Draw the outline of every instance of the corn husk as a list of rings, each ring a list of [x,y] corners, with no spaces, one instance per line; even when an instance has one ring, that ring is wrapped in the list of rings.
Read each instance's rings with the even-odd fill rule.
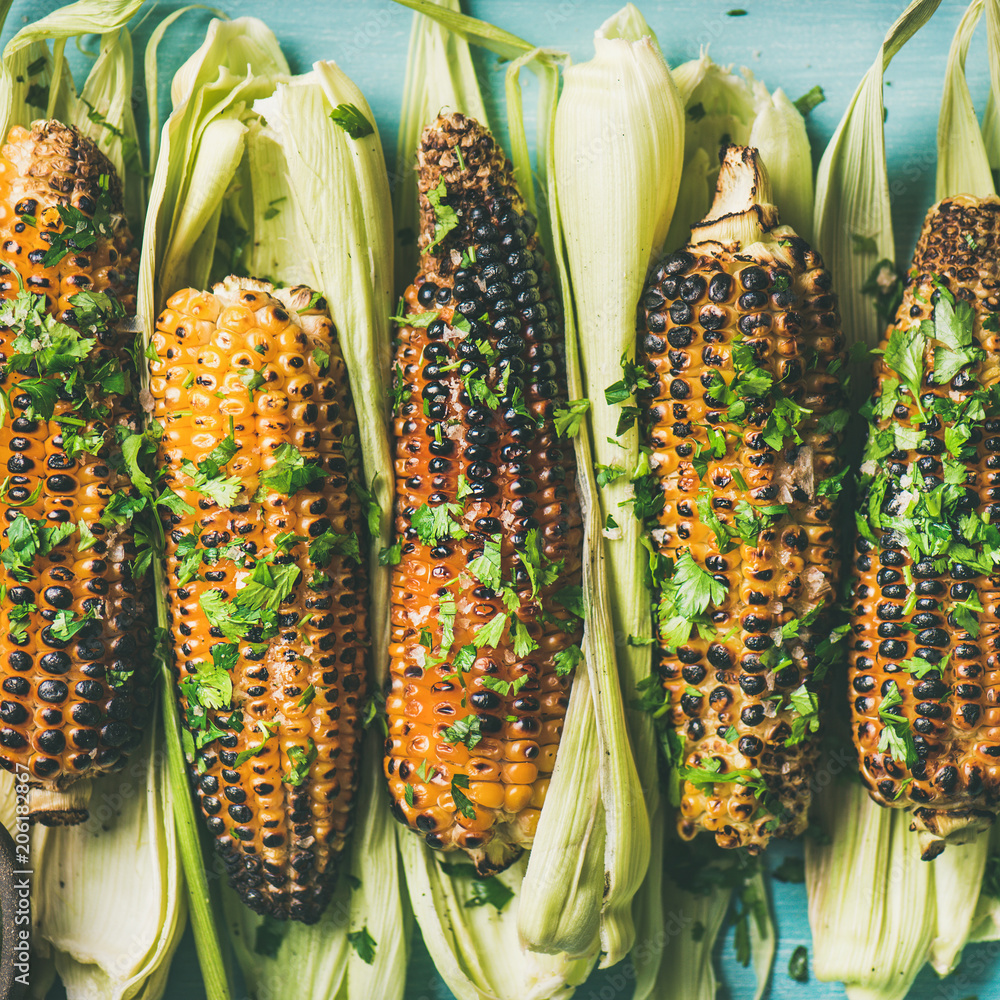
[[[986,876],[981,884],[968,938],[969,943],[1000,940],[1000,826],[995,825],[987,837],[987,846],[985,872]]]
[[[872,802],[858,782],[834,782],[820,800],[818,820],[831,843],[821,845],[809,839],[806,843],[806,880],[814,945],[813,972],[818,979],[844,981],[851,999],[876,998],[903,1000],[927,956],[936,931],[932,866],[920,860],[919,846],[908,830],[909,821],[900,811],[884,809]]]
[[[806,878],[814,945],[813,970],[818,979],[844,981],[851,998],[904,997],[923,964],[928,961],[941,977],[955,970],[966,942],[987,939],[996,901],[980,892],[992,835],[983,833],[966,845],[952,845],[932,862],[921,862],[918,840],[909,829],[909,817],[902,811],[885,809],[873,803],[857,781],[836,781],[820,800],[819,820],[830,841],[827,845],[806,840]],[[870,916],[860,922],[855,917],[860,911]]]
[[[608,940],[616,940],[623,909],[631,901],[617,892],[602,912],[599,890],[605,885],[605,871],[614,861],[607,849],[608,816],[603,793],[609,767],[602,774],[598,714],[609,704],[602,690],[593,688],[590,665],[613,662],[612,625],[606,591],[601,534],[594,522],[597,508],[585,482],[592,463],[587,434],[579,433],[575,441],[579,488],[585,513],[584,600],[588,610],[582,647],[588,672],[578,668],[556,764],[519,897],[518,930],[522,940],[541,952],[594,958]],[[547,50],[532,50],[512,62],[507,74],[507,99],[514,171],[538,220],[544,243],[552,249],[564,298],[568,398],[579,398],[582,393],[577,342],[568,292],[569,285],[555,187],[554,134],[560,54]],[[534,198],[530,155],[523,122],[520,70],[528,66],[539,78],[538,129],[538,174],[541,203]],[[617,756],[630,753],[625,732],[619,728]],[[621,715],[611,707],[610,717],[619,727]],[[604,687],[617,697],[617,683]],[[612,952],[606,948],[605,964],[612,962]],[[565,865],[565,858],[575,858],[573,866]],[[628,929],[630,916],[625,908],[624,917]],[[613,732],[607,742],[615,743]]]
[[[458,1000],[569,1000],[576,986],[584,982],[593,966],[594,956],[568,961],[562,956],[547,955],[527,950],[520,944],[517,928],[517,912],[521,898],[516,893],[528,863],[522,858],[501,875],[494,876],[516,896],[499,911],[491,905],[472,905],[472,866],[451,866],[447,872],[438,857],[414,837],[402,837],[400,843],[411,898],[420,927],[439,926],[440,932],[424,937],[436,968]],[[457,921],[451,918],[461,912],[464,918]],[[463,867],[469,874],[458,874]]]
[[[984,12],[984,0],[974,0],[961,20],[950,47],[937,134],[936,200],[960,193],[982,196],[995,194],[993,179],[983,137],[969,91],[965,73],[965,64],[972,36]]]
[[[362,94],[334,63],[316,63],[310,73],[292,78],[274,35],[255,18],[229,22],[212,21],[204,45],[177,73],[171,91],[175,109],[163,127],[144,248],[140,308],[147,330],[167,294],[186,285],[204,287],[234,266],[281,283],[304,282],[324,294],[340,336],[358,414],[363,463],[379,508],[372,534],[370,577],[373,691],[381,688],[388,659],[388,572],[378,565],[378,549],[388,541],[392,468],[387,439],[388,318],[391,310],[392,238],[388,182],[378,132],[353,140],[328,117],[339,104],[351,103],[372,123],[374,118]],[[403,992],[410,922],[403,898],[393,825],[380,782],[381,739],[373,730],[366,739],[354,847],[344,859],[345,876],[321,921],[311,928],[292,921],[276,930],[227,892],[225,922],[252,997],[321,996],[349,1000],[375,996],[398,1000]],[[195,885],[202,916],[199,954],[221,986],[222,952],[205,885]],[[373,960],[351,942],[363,932],[376,942]],[[197,824],[188,793],[179,805],[183,823]],[[168,698],[176,724],[175,697],[169,683]]]
[[[81,1000],[154,1000],[163,994],[171,959],[186,925],[186,912],[174,825],[161,820],[171,812],[165,753],[156,749],[160,734],[154,718],[142,751],[123,771],[94,780],[87,822],[75,827],[34,829],[31,865],[42,875],[33,897],[34,934],[44,941],[69,997]]]
[[[362,93],[333,62],[315,64],[311,73],[278,85],[273,96],[254,105],[280,146],[284,159],[284,182],[288,200],[279,208],[289,233],[273,276],[288,282],[299,275],[326,296],[347,363],[358,417],[364,468],[380,510],[379,533],[372,536],[369,576],[373,691],[382,689],[388,665],[389,569],[379,565],[378,550],[390,541],[393,469],[388,441],[389,320],[392,295],[392,221],[388,183],[378,131],[356,141],[329,120],[329,113],[340,104],[354,104],[371,123],[375,121]],[[340,936],[367,930],[376,943],[376,959],[369,965],[353,947],[348,950],[345,980],[337,997],[402,997],[410,932],[396,852],[396,829],[382,785],[380,737],[375,731],[368,734],[351,870],[359,885],[350,895],[347,922],[338,925]],[[335,940],[328,935],[315,941],[311,954],[318,955]],[[279,962],[281,975],[288,976],[298,965]],[[268,204],[254,196],[255,213]],[[295,939],[301,929],[293,927],[289,936]]]
[[[682,64],[671,72],[684,107],[684,164],[680,194],[665,245],[670,250],[687,244],[692,226],[705,217],[711,203],[719,170],[719,147],[726,142],[757,147],[771,180],[774,202],[778,206],[782,222],[791,225],[801,237],[812,240],[813,187],[811,153],[803,116],[780,88],[773,93],[746,68],[736,75],[731,68],[716,65],[704,51],[699,58]]]
[[[559,225],[564,244],[568,292],[579,354],[569,350],[571,393],[591,399],[589,456],[586,437],[579,442],[582,493],[589,508],[588,558],[591,567],[589,605],[599,612],[607,600],[613,629],[595,628],[588,662],[595,703],[606,824],[605,867],[610,879],[601,930],[607,965],[617,961],[633,944],[636,932],[627,908],[641,884],[650,858],[648,809],[656,809],[656,750],[649,718],[624,706],[651,669],[650,646],[618,641],[609,649],[612,636],[645,640],[651,635],[650,595],[646,589],[642,526],[626,506],[635,495],[630,481],[641,465],[638,432],[634,426],[618,436],[619,407],[605,403],[604,389],[621,379],[620,358],[634,359],[636,309],[650,261],[664,243],[675,205],[682,166],[682,108],[657,40],[631,3],[602,26],[595,36],[595,59],[567,70],[555,121],[554,176]],[[625,474],[598,493],[592,463],[623,468]],[[610,514],[621,527],[597,536]],[[620,719],[626,714],[636,768]]]
[[[162,130],[151,186],[140,261],[137,310],[140,327],[148,339],[154,326],[156,314],[168,293],[188,285],[206,286],[215,248],[222,200],[235,172],[236,163],[218,156],[220,146],[229,153],[242,146],[249,101],[272,91],[275,79],[288,73],[288,67],[271,32],[255,18],[231,22],[211,21],[205,41],[179,70],[172,84],[174,109]],[[208,1000],[231,1000],[230,957],[220,938],[221,917],[220,900],[211,892],[202,852],[201,827],[192,802],[180,736],[180,721],[173,680],[165,657],[161,656],[162,702],[172,809],[187,886],[195,942]],[[158,627],[166,630],[166,580],[160,559],[153,562]]]
[[[1000,38],[1000,10],[995,0],[991,0],[985,6],[991,87],[982,126],[984,144],[991,169],[1000,172],[1000,117],[997,113],[997,101],[1000,96],[1000,48],[995,41]]]
[[[836,276],[842,324],[848,343],[860,342],[875,347],[885,326],[873,307],[873,298],[861,290],[885,262],[890,272],[895,255],[885,151],[883,89],[883,72],[904,43],[929,19],[941,0],[914,0],[891,27],[875,60],[855,92],[851,102],[821,160],[817,175],[814,220],[816,243],[828,269]],[[885,274],[887,284],[895,275]]]

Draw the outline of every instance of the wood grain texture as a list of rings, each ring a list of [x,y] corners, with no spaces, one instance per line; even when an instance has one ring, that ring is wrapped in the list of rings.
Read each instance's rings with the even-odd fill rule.
[[[773,88],[782,87],[793,99],[819,83],[828,97],[808,118],[809,133],[817,161],[861,78],[873,60],[887,28],[905,4],[897,0],[738,0],[747,17],[727,17],[733,0],[643,0],[639,4],[672,65],[696,56],[703,45],[717,62],[746,66]],[[384,0],[215,0],[214,6],[235,16],[252,13],[273,27],[295,72],[306,70],[315,59],[336,59],[363,89],[375,113],[390,167],[394,161],[411,13]],[[924,213],[933,200],[936,125],[948,45],[965,5],[964,0],[944,0],[937,14],[898,55],[886,73],[887,149],[899,261],[909,259]],[[563,46],[579,61],[590,57],[592,31],[621,5],[620,0],[468,0],[466,9],[538,44]],[[786,974],[788,959],[798,944],[810,945],[804,886],[772,884],[780,939],[769,1000],[831,1000],[846,995],[838,984],[794,983]],[[955,975],[942,983],[926,968],[911,992],[909,1000],[1000,1000],[1000,945],[972,946]],[[173,26],[160,49],[160,115],[167,113],[170,76],[202,39],[210,14],[193,10]],[[204,996],[189,932],[173,965],[166,1000],[201,1000]],[[408,1000],[449,1000],[450,995],[434,974],[429,959],[418,940],[410,967]],[[596,975],[576,993],[579,1000],[627,1000],[633,992],[629,969],[623,965]],[[752,974],[734,962],[731,935],[719,950],[727,989],[733,1000],[752,996]],[[981,114],[989,84],[982,28],[973,41],[968,67],[970,89]],[[492,55],[475,54],[486,81],[488,108],[495,124],[502,120],[503,69]],[[15,0],[1,41],[5,43],[17,28],[61,5],[55,0]],[[135,32],[136,52],[141,50],[156,20],[183,4],[168,0]],[[772,866],[801,847],[777,845],[769,853]],[[82,70],[86,60],[69,45],[67,52],[75,69]],[[141,103],[146,99],[140,72],[133,97]],[[531,134],[534,110],[530,96],[525,102]]]

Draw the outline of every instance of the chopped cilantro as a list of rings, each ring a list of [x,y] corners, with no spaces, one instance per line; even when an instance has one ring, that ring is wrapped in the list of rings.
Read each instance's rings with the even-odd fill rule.
[[[471,561],[468,565],[468,571],[484,586],[495,592],[499,591],[501,584],[501,535],[497,533],[489,537],[485,542],[482,554]]]
[[[578,664],[584,660],[584,656],[579,645],[573,644],[555,654],[554,661],[557,676],[565,676],[572,672]]]
[[[434,238],[424,250],[429,253],[441,243],[449,233],[457,227],[459,221],[457,213],[454,208],[445,203],[447,196],[447,190],[443,176],[438,185],[427,192],[427,197],[435,216],[435,233]]]
[[[282,776],[282,781],[295,787],[300,785],[308,778],[309,769],[317,757],[318,752],[312,737],[307,737],[308,745],[306,749],[296,745],[290,745],[287,753],[290,765],[289,771]]]
[[[374,127],[364,114],[352,103],[341,103],[329,113],[330,119],[353,139],[357,140],[373,134]]]
[[[917,763],[918,759],[913,738],[908,721],[893,710],[903,703],[903,698],[894,680],[889,683],[878,710],[879,717],[884,724],[878,745],[879,752],[887,752],[898,762],[910,767]]]
[[[453,744],[461,743],[471,750],[479,743],[483,735],[480,726],[480,718],[476,715],[470,714],[457,721],[442,731],[441,737],[446,743]]]
[[[263,470],[260,475],[260,491],[273,490],[286,496],[291,497],[301,490],[326,477],[326,473],[321,466],[313,462],[307,462],[295,446],[287,442],[280,445],[273,453],[275,461],[270,467]]]
[[[371,936],[366,926],[360,930],[348,932],[347,939],[356,953],[362,961],[369,965],[373,964],[376,955],[377,943]]]
[[[341,534],[327,528],[323,533],[311,541],[308,547],[309,559],[315,565],[321,567],[327,567],[333,555],[342,555],[353,560],[357,565],[361,564],[359,541],[356,533]]]
[[[471,897],[465,901],[464,906],[468,908],[490,905],[494,907],[497,912],[501,912],[514,896],[514,892],[509,888],[497,877],[491,877],[481,878],[473,876],[470,882]]]
[[[585,417],[590,408],[591,404],[589,399],[579,399],[567,402],[565,406],[557,407],[553,412],[553,420],[557,435],[563,437],[575,437],[578,433]]]
[[[451,518],[462,514],[461,504],[444,503],[433,507],[423,504],[412,514],[411,523],[423,545],[433,547],[441,540],[449,538],[462,539],[467,533]]]
[[[457,773],[452,776],[451,792],[457,811],[466,818],[475,820],[476,816],[475,806],[463,790],[469,788],[469,778],[466,774]]]

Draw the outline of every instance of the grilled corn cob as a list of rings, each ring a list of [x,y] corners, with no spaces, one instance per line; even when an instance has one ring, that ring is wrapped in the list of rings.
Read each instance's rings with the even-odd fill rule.
[[[166,481],[182,501],[168,517],[167,560],[168,614],[180,700],[191,739],[188,752],[207,825],[236,889],[255,912],[311,923],[318,919],[335,885],[338,857],[350,828],[361,742],[361,709],[365,696],[366,594],[357,533],[363,514],[357,481],[357,429],[346,371],[324,301],[303,287],[282,290],[254,280],[229,278],[208,294],[188,289],[172,295],[157,321],[150,385],[156,418],[165,426],[160,451]]]
[[[484,128],[459,114],[441,116],[423,132],[418,158],[421,223],[421,270],[404,297],[396,361],[396,526],[400,560],[393,572],[386,770],[396,815],[441,850],[465,849],[483,875],[505,868],[533,838],[556,755],[578,648],[582,528],[572,451],[556,434],[554,416],[566,389],[559,334],[561,317],[535,233],[502,151]]]
[[[643,514],[657,517],[652,533],[659,554],[673,560],[659,600],[660,674],[668,705],[665,742],[679,777],[679,834],[688,840],[700,830],[712,831],[721,846],[761,851],[773,833],[792,835],[805,828],[815,744],[817,695],[829,642],[823,642],[824,618],[839,568],[834,525],[835,498],[839,489],[838,432],[846,418],[837,377],[843,343],[830,276],[815,252],[789,228],[780,226],[756,151],[731,145],[725,154],[713,209],[694,230],[690,246],[665,258],[654,272],[640,308],[640,345],[651,475],[636,486]]]
[[[899,310],[882,343],[871,410],[871,426],[862,472],[852,599],[853,636],[849,667],[855,732],[862,776],[874,800],[884,805],[912,809],[912,828],[920,832],[924,858],[936,857],[947,841],[961,842],[993,821],[1000,795],[1000,742],[997,738],[997,690],[993,674],[998,628],[996,564],[1000,557],[1000,532],[995,525],[1000,508],[1000,389],[997,250],[1000,198],[959,196],[941,202],[928,212]]]
[[[147,608],[132,569],[137,555],[132,517],[138,494],[131,486],[122,458],[122,442],[135,437],[130,375],[134,370],[118,320],[135,313],[135,286],[138,255],[122,212],[120,183],[110,162],[91,140],[57,121],[38,121],[29,129],[14,127],[0,153],[0,293],[5,300],[1,319],[2,385],[8,410],[0,432],[0,453],[7,475],[0,498],[5,528],[0,538],[0,572],[6,628],[0,629],[0,761],[7,770],[26,768],[34,787],[31,806],[35,820],[51,824],[77,823],[86,818],[86,797],[67,790],[76,780],[123,767],[127,753],[139,745],[152,700],[148,655],[143,648],[147,634]]]

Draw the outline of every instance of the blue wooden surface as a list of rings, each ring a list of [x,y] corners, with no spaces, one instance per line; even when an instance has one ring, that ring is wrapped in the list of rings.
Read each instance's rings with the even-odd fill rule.
[[[872,61],[886,30],[905,3],[897,0],[739,0],[747,16],[727,17],[733,0],[648,0],[639,4],[672,64],[697,56],[703,45],[717,62],[747,66],[771,88],[783,87],[793,99],[819,83],[828,97],[807,119],[817,161],[860,79]],[[336,59],[364,90],[376,116],[391,169],[395,148],[411,14],[386,0],[216,0],[214,6],[233,16],[251,14],[262,18],[275,31],[294,70],[303,71],[316,59]],[[909,258],[923,214],[933,200],[936,124],[948,44],[966,4],[957,0],[944,0],[931,22],[901,51],[886,74],[887,146],[899,260]],[[560,46],[579,60],[589,58],[592,31],[620,6],[619,0],[466,0],[466,10],[541,44]],[[785,974],[789,957],[798,944],[810,945],[804,887],[773,883],[779,943],[770,1000],[827,1000],[845,995],[838,984],[795,983]],[[926,969],[911,992],[911,1000],[1000,1000],[1000,944],[972,946],[955,974],[941,983]],[[199,10],[182,17],[160,48],[160,105],[165,115],[170,75],[197,45],[211,15]],[[174,960],[166,1000],[200,1000],[204,997],[190,933]],[[417,939],[409,973],[408,1000],[449,1000],[450,995],[435,974],[421,943]],[[633,986],[626,966],[595,974],[577,993],[578,1000],[626,1000]],[[734,1000],[752,996],[752,974],[736,965],[728,939],[719,950],[726,990]],[[972,95],[982,113],[989,84],[982,28],[972,47],[968,70]],[[495,124],[502,122],[502,70],[493,56],[477,55]],[[4,43],[17,28],[60,5],[50,0],[15,0],[2,39]],[[137,53],[157,19],[183,4],[168,0],[136,31]],[[774,865],[786,851],[799,852],[799,845],[779,846],[772,851]],[[146,100],[140,74],[136,81],[136,100]]]

